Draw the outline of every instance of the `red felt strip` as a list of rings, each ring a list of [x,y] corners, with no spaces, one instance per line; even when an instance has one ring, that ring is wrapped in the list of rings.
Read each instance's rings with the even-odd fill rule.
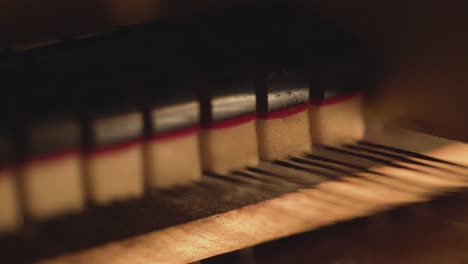
[[[261,120],[262,119],[275,119],[284,118],[301,112],[306,111],[309,107],[309,103],[305,103],[299,105],[286,108],[270,112],[260,115]]]
[[[206,125],[203,126],[204,129],[220,129],[227,128],[239,125],[250,122],[256,119],[256,114],[254,113],[230,119],[220,121],[212,124]]]
[[[8,178],[6,177],[10,174],[4,173],[2,172],[8,172],[16,169],[17,165],[12,163],[10,164],[4,164],[0,166],[0,179],[3,178]]]
[[[198,131],[199,129],[198,125],[190,127],[181,129],[173,131],[156,134],[148,137],[147,140],[150,141],[160,141],[169,140],[186,136],[190,135]]]
[[[68,149],[64,150],[58,151],[53,152],[36,155],[26,159],[22,162],[26,165],[29,165],[33,163],[56,160],[68,157],[73,155],[77,155],[81,152],[80,151],[76,149]]]
[[[323,100],[317,100],[311,99],[310,102],[311,104],[319,106],[324,106],[334,104],[345,101],[349,100],[356,97],[364,95],[362,94],[364,93],[360,90],[350,93],[330,98]]]
[[[107,154],[113,152],[121,151],[142,143],[143,141],[144,140],[139,138],[134,140],[128,141],[121,143],[116,143],[111,145],[99,147],[93,149],[88,152],[91,155],[98,155]]]

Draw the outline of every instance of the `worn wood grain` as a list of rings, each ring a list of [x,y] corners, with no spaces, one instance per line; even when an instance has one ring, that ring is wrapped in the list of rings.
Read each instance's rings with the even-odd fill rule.
[[[397,191],[385,199],[369,200],[361,200],[366,197],[361,195],[364,190],[372,197],[381,192],[381,188],[365,188],[373,186],[361,185],[354,181],[357,192],[349,192],[345,189],[341,189],[345,197],[333,195],[333,181],[327,181],[312,188],[308,188],[288,194],[201,219],[151,232],[128,239],[109,243],[105,245],[47,260],[39,263],[141,263],[186,263],[283,237],[315,229],[345,220],[374,214],[379,211],[389,210],[388,204],[392,202],[392,197],[398,200]],[[424,153],[432,157],[463,164],[460,168],[467,164],[468,145],[460,143],[452,143],[430,150]],[[432,198],[416,195],[411,197],[404,196],[405,203],[419,203]],[[378,168],[380,172],[394,175],[405,172],[391,166]],[[461,183],[459,187],[466,187],[466,183]]]

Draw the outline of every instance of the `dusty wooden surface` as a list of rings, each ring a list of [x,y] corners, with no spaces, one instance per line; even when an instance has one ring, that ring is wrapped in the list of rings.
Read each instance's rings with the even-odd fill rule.
[[[384,3],[370,0],[344,1],[320,1],[308,0],[310,4],[317,7],[322,15],[337,23],[358,33],[365,39],[377,58],[378,80],[375,89],[368,93],[367,101],[371,118],[380,119],[436,135],[468,141],[468,126],[465,121],[465,115],[468,111],[466,100],[468,96],[466,70],[468,66],[468,37],[466,23],[468,19],[466,13],[468,2],[462,0],[436,1],[392,1]],[[330,214],[331,219],[317,221],[313,211],[303,209],[311,207],[306,194],[291,194],[243,208],[152,233],[52,260],[51,263],[100,263],[104,262],[127,263],[149,262],[162,263],[175,263],[195,260],[237,248],[300,232],[337,220],[343,214]],[[50,0],[39,3],[30,0],[0,1],[1,33],[1,43],[15,43],[111,28],[106,12],[94,2],[81,1],[79,7],[69,1]],[[433,154],[445,159],[458,158],[465,155],[461,149],[454,148]],[[274,229],[281,226],[281,231]]]
[[[148,233],[124,240],[109,243],[105,245],[47,260],[39,263],[185,263],[192,262],[212,256],[279,238],[311,230],[345,220],[368,215],[373,215],[379,211],[384,211],[399,204],[418,203],[429,200],[431,196],[421,193],[409,195],[405,192],[388,188],[384,185],[366,182],[356,179],[338,183],[328,181],[321,183],[314,188],[303,189],[299,191],[223,213],[218,214],[198,220]],[[463,164],[467,163],[468,146],[459,142],[442,146],[427,152],[430,156]],[[441,181],[439,176],[424,180],[426,186],[434,187],[434,192],[438,192],[450,185],[446,185],[447,173]],[[376,168],[378,172],[390,175],[408,177],[407,170],[402,170],[397,167],[384,167]],[[467,186],[465,168],[460,167],[463,173],[459,175],[463,181],[455,182],[456,188]],[[419,180],[425,175],[430,176],[426,173],[412,175]],[[341,195],[335,196],[336,192]]]

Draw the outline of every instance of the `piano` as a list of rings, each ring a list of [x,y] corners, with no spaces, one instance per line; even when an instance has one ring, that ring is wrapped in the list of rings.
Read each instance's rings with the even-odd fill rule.
[[[440,5],[432,0],[423,7],[396,1],[383,7],[365,0],[351,4],[338,1],[255,2],[211,1],[87,1],[66,4],[50,0],[39,8],[36,3],[0,3],[6,24],[15,25],[23,15],[30,18],[22,25],[0,29],[8,37],[0,39],[0,84],[3,88],[0,134],[0,261],[8,263],[224,263],[364,263],[462,263],[468,258],[462,249],[466,243],[465,210],[468,163],[467,129],[462,116],[466,112],[463,65],[467,64],[464,47],[468,39],[462,25],[464,3],[453,1]],[[439,11],[446,11],[443,22],[433,18]],[[19,14],[14,19],[8,11]]]

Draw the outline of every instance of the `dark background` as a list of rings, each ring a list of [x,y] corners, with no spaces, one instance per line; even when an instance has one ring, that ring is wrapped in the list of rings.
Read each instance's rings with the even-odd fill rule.
[[[441,136],[468,141],[468,125],[464,118],[468,110],[468,47],[468,1],[462,0],[423,0],[406,1],[402,0],[386,1],[360,0],[302,0],[306,4],[315,7],[323,17],[360,35],[372,50],[376,57],[378,78],[377,86],[367,95],[369,117],[399,124],[414,129]],[[164,16],[187,15],[225,6],[239,5],[254,2],[243,0],[168,0],[40,0],[0,0],[0,47],[42,39],[68,36],[92,32],[111,30],[115,25],[121,11],[110,12],[107,2],[124,3],[129,2],[147,4],[158,8],[154,13],[137,6],[131,10],[124,8],[127,17],[120,19],[128,22],[139,15],[130,15],[142,11],[144,19],[149,19]]]

